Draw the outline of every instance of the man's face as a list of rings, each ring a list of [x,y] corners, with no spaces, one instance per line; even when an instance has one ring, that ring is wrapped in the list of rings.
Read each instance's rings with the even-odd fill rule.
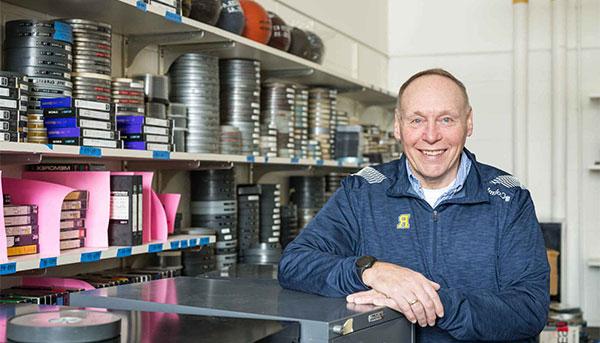
[[[400,111],[396,113],[395,128],[395,138],[401,140],[407,158],[414,174],[419,180],[424,188],[435,189],[447,186],[456,178],[461,154],[467,137],[471,135],[473,127],[472,118],[472,113],[459,87],[451,80],[445,77],[436,75],[427,75],[416,79],[405,89],[400,106]]]

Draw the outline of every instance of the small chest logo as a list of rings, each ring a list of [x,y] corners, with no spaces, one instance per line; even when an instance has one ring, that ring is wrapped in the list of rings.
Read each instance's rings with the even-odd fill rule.
[[[396,227],[398,229],[410,229],[410,224],[409,220],[410,218],[410,214],[401,214],[398,218],[398,223]]]

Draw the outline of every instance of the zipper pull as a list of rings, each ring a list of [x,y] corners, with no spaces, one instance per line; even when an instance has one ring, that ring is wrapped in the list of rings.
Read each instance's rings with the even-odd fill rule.
[[[436,210],[435,209],[432,213],[432,218],[434,222],[437,222],[438,216],[438,211]]]

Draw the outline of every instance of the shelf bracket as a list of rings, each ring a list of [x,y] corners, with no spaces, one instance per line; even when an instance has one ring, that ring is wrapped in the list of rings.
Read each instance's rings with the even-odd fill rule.
[[[0,165],[4,166],[5,165],[13,165],[34,164],[40,164],[42,161],[42,154],[29,154],[25,155],[17,154],[19,155],[4,155],[0,156]]]
[[[181,42],[170,44],[168,44],[168,50],[164,48],[167,44],[159,44],[162,62],[160,66],[165,67],[160,71],[167,72],[171,64],[183,53],[199,52],[203,53],[206,52],[222,50],[235,48],[237,44],[233,41],[216,41],[214,42]]]
[[[201,42],[205,35],[205,31],[191,31],[187,32],[179,32],[173,33],[153,34],[131,35],[125,39],[126,63],[127,67],[130,67],[138,53],[147,46],[152,44],[156,44],[161,46],[181,44],[185,43],[190,44]]]
[[[305,77],[313,75],[315,71],[313,68],[296,68],[294,69],[287,69],[269,70],[265,70],[262,72],[265,80],[271,78],[279,78],[283,79],[288,78],[294,78]]]

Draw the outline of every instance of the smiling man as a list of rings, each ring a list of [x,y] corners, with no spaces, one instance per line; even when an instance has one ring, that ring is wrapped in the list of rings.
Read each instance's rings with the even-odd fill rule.
[[[415,74],[403,84],[399,91],[394,132],[403,145],[404,153],[401,159],[374,167],[368,167],[345,179],[341,187],[296,239],[286,247],[279,266],[279,281],[283,287],[328,296],[346,296],[350,303],[387,306],[401,312],[418,327],[417,336],[419,342],[451,342],[459,340],[532,341],[546,323],[549,301],[549,270],[543,240],[530,194],[516,178],[498,169],[478,162],[464,146],[473,129],[473,114],[464,85],[444,69],[431,69]]]

